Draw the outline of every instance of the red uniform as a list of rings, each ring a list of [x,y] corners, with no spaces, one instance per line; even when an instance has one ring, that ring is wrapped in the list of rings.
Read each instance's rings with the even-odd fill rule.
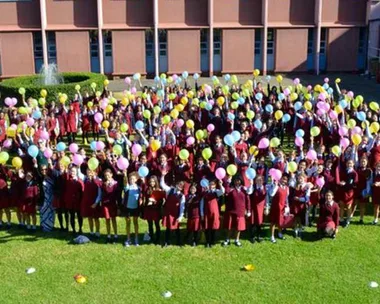
[[[180,214],[180,205],[181,201],[183,198],[183,194],[181,193],[176,192],[175,188],[171,188],[171,189],[167,195],[166,201],[164,205],[163,212],[162,225],[168,229],[173,230],[180,228],[179,227],[179,222],[176,220],[179,218]]]
[[[289,193],[289,189],[287,186],[283,186],[279,185],[276,193],[272,199],[272,202],[270,212],[270,220],[271,224],[274,224],[278,226],[281,226],[285,208],[286,206],[286,201]]]
[[[189,195],[187,198],[186,202],[187,216],[187,230],[193,232],[199,231],[201,229],[200,212],[200,197],[197,195]]]
[[[86,179],[84,182],[84,187],[82,199],[81,204],[81,216],[84,217],[88,217],[97,218],[101,217],[101,209],[99,205],[98,205],[94,208],[91,207],[95,203],[100,191],[101,185],[101,181],[98,179]]]
[[[175,168],[175,174],[174,172],[175,178],[175,182],[184,182],[184,195],[186,196],[188,193],[190,187],[191,177],[191,169],[189,165],[185,164],[183,165],[177,165]]]
[[[367,189],[367,183],[368,181],[371,177],[372,173],[371,169],[367,168],[365,169],[359,168],[357,171],[358,177],[358,181],[357,185],[355,189],[355,198],[360,200],[361,203],[365,203],[368,202],[368,198],[367,197],[363,197],[363,191]]]
[[[358,175],[355,170],[353,170],[349,172],[346,170],[341,170],[338,175],[337,179],[338,189],[338,195],[339,199],[346,205],[351,205],[354,201],[355,188],[358,183]],[[345,185],[343,186],[339,185],[341,181],[345,181]]]
[[[102,189],[102,216],[106,218],[107,219],[113,218],[117,216],[117,208],[118,188],[118,184],[115,180],[113,183],[108,185],[106,182],[103,182]]]
[[[146,187],[143,187],[144,203],[143,215],[145,220],[150,221],[159,221],[161,218],[161,207],[162,201],[165,197],[165,192],[160,190],[155,190],[151,191],[146,189]]]
[[[58,135],[56,132],[56,130],[59,124],[59,122],[57,118],[48,118],[47,121],[47,132],[49,133],[50,139],[50,140],[54,140]]]
[[[380,186],[378,187],[377,188],[374,184],[378,182],[380,182],[380,174],[375,172],[373,176],[372,194],[372,203],[375,205],[380,205]]]
[[[67,116],[67,132],[72,133],[76,133],[77,131],[77,115],[78,115],[76,111],[74,110],[69,110]]]
[[[3,209],[9,208],[11,206],[9,196],[8,188],[6,180],[1,178],[0,181],[0,210]]]
[[[70,211],[79,211],[81,210],[81,206],[80,206],[82,198],[83,192],[83,182],[80,180],[69,177],[65,182],[65,186],[64,187],[65,191],[63,193],[63,203],[66,209]]]
[[[219,212],[218,197],[216,192],[213,192],[209,191],[204,194],[203,198],[204,204],[204,227],[206,230],[209,229],[218,230],[220,226]]]
[[[320,212],[318,224],[317,226],[319,230],[323,230],[327,228],[331,228],[335,229],[338,227],[339,223],[339,209],[340,211],[339,205],[335,202],[331,205],[327,203],[324,202],[320,204]]]
[[[297,188],[292,192],[291,203],[290,205],[294,216],[300,218],[303,225],[305,221],[306,211],[308,203],[308,198],[306,197],[307,191],[303,185],[299,186],[297,186]],[[305,200],[303,202],[294,200],[295,197],[299,197],[297,198]]]
[[[38,200],[39,193],[38,192],[38,186],[36,185],[30,184],[26,184],[24,189],[19,189],[19,191],[22,191],[22,197],[21,210],[23,213],[32,214],[36,214],[36,208]]]
[[[250,224],[258,225],[262,225],[263,223],[264,215],[264,211],[266,200],[266,196],[267,192],[265,187],[263,186],[259,188],[255,186],[253,190],[253,192],[250,196],[251,210],[251,215],[249,219]]]
[[[90,116],[86,113],[87,114],[82,114],[82,131],[85,132],[89,132],[91,129]]]
[[[224,228],[230,230],[244,231],[246,228],[246,224],[245,215],[246,211],[250,212],[250,205],[248,196],[245,190],[241,186],[240,189],[233,188],[232,190],[228,192],[227,196],[226,207],[224,218]]]

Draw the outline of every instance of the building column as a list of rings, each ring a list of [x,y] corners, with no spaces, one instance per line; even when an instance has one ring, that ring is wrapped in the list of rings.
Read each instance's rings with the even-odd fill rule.
[[[261,40],[262,40],[262,75],[266,75],[267,73],[267,47],[268,27],[268,1],[270,0],[263,0],[262,5],[262,18],[263,28]]]
[[[209,0],[208,3],[208,11],[209,35],[209,43],[208,47],[209,51],[209,75],[212,76],[213,74],[213,65],[214,45],[214,37],[213,33],[214,29],[213,25],[214,7],[214,0]]]
[[[40,0],[40,4],[41,30],[42,40],[43,58],[44,66],[47,66],[48,64],[48,59],[47,40],[46,34],[47,22],[46,4],[46,0]]]
[[[155,75],[158,76],[159,76],[159,38],[158,29],[159,21],[158,4],[158,0],[154,0],[153,9],[154,7],[154,47],[155,53],[154,51],[155,61]]]
[[[103,12],[102,1],[104,0],[97,0],[98,29],[98,47],[99,59],[100,69],[100,73],[104,74],[104,52],[103,33],[103,25],[104,27],[103,18]]]
[[[314,60],[314,67],[316,75],[319,75],[320,71],[319,67],[320,65],[320,53],[321,35],[322,15],[322,0],[316,0],[315,5],[315,18],[316,32],[314,40],[315,45],[314,46],[314,51],[315,55]]]

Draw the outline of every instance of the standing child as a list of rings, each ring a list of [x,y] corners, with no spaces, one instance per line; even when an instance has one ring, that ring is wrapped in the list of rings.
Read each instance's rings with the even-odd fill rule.
[[[192,233],[192,247],[196,247],[198,243],[198,234],[201,228],[200,213],[200,196],[195,192],[197,192],[197,188],[196,184],[195,184],[190,187],[190,193],[186,198],[187,221],[187,229],[188,233]]]
[[[267,193],[266,188],[264,184],[264,177],[260,175],[256,177],[255,183],[256,184],[252,185],[250,197],[251,211],[251,217],[249,217],[249,222],[251,225],[251,240],[253,244],[255,241],[255,234],[256,236],[256,241],[261,242],[262,240],[261,236],[261,232],[264,216],[264,210],[266,203],[266,199]]]
[[[295,222],[294,229],[294,238],[301,237],[303,228],[307,223],[308,217],[307,210],[310,199],[310,189],[309,185],[305,182],[307,176],[302,173],[297,176],[297,180],[296,185],[292,194],[291,201],[291,205],[294,211]]]
[[[36,211],[38,199],[38,187],[33,179],[33,175],[31,172],[27,172],[25,177],[26,183],[24,189],[19,190],[23,192],[22,197],[22,205],[21,209],[23,214],[23,218],[25,219],[28,230],[32,229],[33,232],[36,231],[36,225],[37,221],[36,216]]]
[[[376,168],[373,174],[372,183],[372,200],[374,211],[374,217],[373,224],[377,226],[379,214],[380,198],[380,162],[376,163]]]

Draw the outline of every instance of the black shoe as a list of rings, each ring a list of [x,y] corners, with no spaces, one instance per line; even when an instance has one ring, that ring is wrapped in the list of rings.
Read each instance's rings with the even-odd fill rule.
[[[111,244],[112,243],[112,239],[109,237],[107,237],[106,240],[106,244]]]
[[[227,240],[221,243],[222,247],[226,247],[230,245],[230,242],[231,241]]]
[[[258,243],[261,243],[264,239],[260,237],[257,237],[256,240]]]
[[[240,241],[236,241],[234,242],[235,246],[240,247],[242,247],[242,245]]]
[[[6,230],[10,230],[12,227],[12,225],[11,224],[7,224],[6,226]]]
[[[363,225],[364,223],[365,222],[361,219],[359,222],[360,225]]]
[[[253,245],[256,241],[256,240],[254,237],[250,239],[250,241]]]
[[[68,231],[64,228],[62,227],[58,230],[61,232],[65,232]]]
[[[346,221],[344,220],[340,220],[339,223],[340,226],[345,227],[346,223]]]
[[[84,234],[83,233],[82,229],[80,229],[78,233],[80,235]]]

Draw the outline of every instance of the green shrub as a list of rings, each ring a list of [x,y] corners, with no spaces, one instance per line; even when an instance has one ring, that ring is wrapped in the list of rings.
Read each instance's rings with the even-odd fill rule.
[[[75,87],[76,85],[80,85],[82,94],[85,90],[89,92],[93,91],[90,85],[94,82],[97,84],[96,91],[103,91],[104,86],[103,83],[106,78],[104,75],[95,73],[82,73],[63,73],[59,74],[64,77],[64,83],[56,85],[44,85],[40,83],[40,75],[24,76],[3,80],[0,84],[0,102],[3,103],[6,97],[16,97],[20,102],[21,96],[18,91],[21,86],[26,89],[25,97],[26,99],[30,97],[34,98],[38,100],[41,97],[39,92],[43,89],[47,90],[48,93],[46,98],[47,102],[56,101],[58,100],[58,94],[63,93],[67,94],[69,99],[73,99],[76,92]]]

